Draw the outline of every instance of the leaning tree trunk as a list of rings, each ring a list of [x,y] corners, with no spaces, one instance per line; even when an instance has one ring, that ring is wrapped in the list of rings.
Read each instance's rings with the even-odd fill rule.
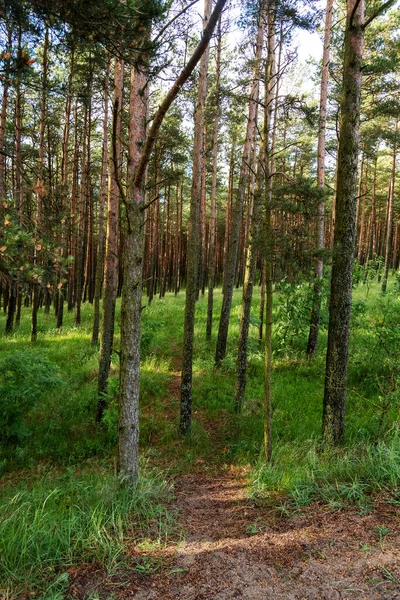
[[[251,216],[250,231],[247,241],[245,269],[243,287],[241,312],[238,345],[238,352],[236,370],[235,411],[240,412],[243,403],[246,386],[248,336],[250,321],[251,307],[256,267],[256,261],[259,232],[260,228],[263,172],[263,162],[266,149],[265,146],[266,139],[264,135],[260,146],[257,167],[256,182],[253,201],[253,213]],[[264,15],[260,14],[256,51],[256,60],[258,71],[261,57],[263,43],[264,23]],[[257,106],[259,99],[259,84],[255,91],[255,101]],[[256,70],[255,77],[258,84],[259,75]],[[254,138],[254,153],[256,153],[256,141]],[[265,95],[265,101],[269,100]],[[257,112],[254,118],[257,119]]]
[[[264,139],[259,151],[256,184],[254,194],[253,211],[249,234],[247,242],[247,247],[241,311],[238,345],[238,353],[236,367],[235,412],[240,412],[243,404],[246,387],[248,351],[248,337],[249,331],[254,282],[256,271],[256,267],[257,247],[259,243],[262,197],[263,161],[265,150]]]
[[[337,173],[336,216],[332,262],[332,275],[330,295],[330,309],[322,425],[323,440],[329,444],[338,444],[344,437],[350,319],[352,296],[352,280],[356,230],[356,211],[357,167],[359,143],[359,123],[362,63],[364,36],[364,0],[347,0],[347,20],[344,47],[344,62],[341,104],[341,113]]]
[[[181,434],[185,435],[189,433],[191,426],[192,392],[192,368],[194,333],[195,309],[198,284],[200,241],[200,212],[203,157],[204,115],[207,91],[208,51],[208,45],[201,60],[198,94],[195,118],[192,181],[189,225],[188,236],[187,269],[186,297],[184,323],[184,332],[182,362],[181,395],[180,408],[180,422],[179,429]],[[210,17],[212,4],[210,0],[206,0],[204,10],[204,30]]]
[[[251,149],[254,133],[257,109],[258,79],[258,63],[262,48],[262,28],[259,27],[257,39],[256,56],[256,65],[250,95],[247,127],[242,159],[236,200],[232,212],[232,225],[230,233],[229,245],[227,250],[226,269],[224,269],[224,276],[223,299],[221,310],[215,357],[215,362],[216,366],[220,365],[226,354],[226,350],[229,324],[235,276],[243,208],[248,184]]]
[[[123,285],[121,311],[120,380],[119,411],[119,444],[118,451],[119,473],[127,482],[133,484],[138,480],[139,474],[138,448],[139,436],[140,347],[140,332],[142,301],[142,272],[143,252],[142,225],[145,206],[144,201],[143,184],[150,155],[163,120],[169,108],[198,63],[208,45],[220,14],[227,0],[217,0],[213,13],[198,45],[156,112],[151,126],[147,134],[145,130],[146,112],[143,89],[148,82],[145,73],[134,71],[132,75],[130,113],[130,138],[129,142],[130,154],[128,169],[128,182],[126,198],[126,220]]]
[[[107,403],[105,397],[111,360],[114,332],[115,308],[118,278],[118,249],[120,193],[121,155],[122,150],[121,137],[124,67],[122,59],[115,59],[114,82],[115,80],[113,119],[112,144],[110,162],[110,176],[108,198],[107,235],[102,314],[102,325],[99,364],[98,383],[97,421],[101,422]]]
[[[325,189],[325,148],[326,126],[327,93],[328,85],[331,31],[333,4],[333,0],[327,0],[325,23],[325,30],[320,97],[319,122],[318,145],[318,162],[317,166],[318,178],[318,185],[321,189]],[[325,244],[324,240],[325,216],[325,203],[323,197],[318,206],[317,229],[317,235],[318,253],[315,266],[315,279],[310,327],[307,349],[307,355],[310,357],[314,355],[317,347],[320,321],[321,301],[321,295],[323,271],[323,263],[322,254]]]

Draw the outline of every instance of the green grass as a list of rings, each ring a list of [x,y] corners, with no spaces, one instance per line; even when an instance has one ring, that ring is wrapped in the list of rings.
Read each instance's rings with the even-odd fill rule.
[[[242,290],[235,290],[226,358],[218,371],[214,367],[214,354],[222,292],[216,289],[212,341],[205,341],[207,297],[197,303],[193,371],[193,425],[191,435],[182,440],[178,434],[179,406],[179,368],[183,336],[184,292],[156,300],[143,311],[143,321],[140,418],[142,460],[164,476],[155,479],[145,474],[141,486],[131,495],[118,486],[114,473],[117,435],[118,353],[113,354],[109,392],[109,405],[102,428],[95,424],[98,347],[91,345],[92,306],[83,306],[81,327],[74,326],[72,314],[66,313],[63,332],[56,332],[54,315],[39,314],[38,344],[30,344],[30,310],[23,310],[21,325],[10,337],[0,333],[1,364],[15,364],[12,394],[17,407],[23,408],[13,421],[7,421],[9,436],[0,449],[0,471],[4,475],[0,496],[1,576],[5,597],[12,598],[18,589],[46,590],[44,599],[62,598],[62,590],[68,586],[68,566],[96,561],[111,569],[125,557],[131,534],[163,541],[173,529],[173,518],[163,506],[167,488],[162,480],[193,469],[211,473],[229,464],[250,464],[251,492],[258,501],[279,506],[283,515],[318,499],[335,510],[353,502],[368,511],[374,494],[383,491],[392,502],[399,503],[400,469],[399,409],[400,301],[392,280],[388,294],[381,296],[377,283],[354,288],[345,445],[333,451],[322,450],[320,440],[326,340],[326,328],[321,331],[318,353],[311,362],[304,357],[308,331],[308,287],[284,285],[274,295],[273,426],[273,463],[267,466],[263,459],[263,346],[258,340],[259,288],[255,290],[249,345],[248,383],[243,411],[239,416],[233,412],[236,352]],[[115,350],[119,344],[119,301],[117,306]],[[10,386],[10,369],[6,369],[7,378],[0,385]],[[5,316],[0,314],[0,332],[4,331]],[[20,402],[22,388],[26,404]],[[140,563],[139,570],[151,567]]]
[[[49,598],[69,584],[68,567],[95,561],[110,572],[126,560],[126,550],[129,543],[142,536],[151,537],[154,544],[163,544],[172,531],[173,521],[165,506],[168,490],[164,480],[143,472],[140,486],[135,489],[124,486],[112,472],[112,465],[106,464],[78,471],[71,468],[60,474],[59,469],[42,474],[40,468],[24,482],[5,486],[0,495],[0,593],[8,597],[16,596],[28,587],[33,594],[42,593],[44,598]]]
[[[377,493],[384,493],[391,502],[398,503],[398,490],[400,483],[400,437],[397,429],[393,434],[375,445],[361,443],[333,450],[322,450],[317,440],[310,440],[306,443],[300,444],[278,443],[275,448],[274,460],[272,464],[267,465],[261,461],[253,471],[252,478],[252,492],[254,497],[260,501],[275,504],[278,495],[287,499],[279,506],[284,506],[289,510],[296,510],[318,499],[333,509],[339,509],[350,503],[354,503],[364,510],[372,507],[371,496]]]

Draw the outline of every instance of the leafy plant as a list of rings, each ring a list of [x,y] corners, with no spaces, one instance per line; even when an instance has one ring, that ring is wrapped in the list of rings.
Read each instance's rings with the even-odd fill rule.
[[[42,395],[54,389],[61,384],[62,380],[54,364],[46,358],[27,351],[17,351],[0,360],[0,426],[4,440],[9,443],[18,443],[30,434],[30,429],[27,423],[26,417],[33,405],[40,401]]]
[[[277,297],[274,321],[274,334],[275,342],[274,346],[279,352],[286,351],[288,346],[293,347],[304,339],[309,331],[311,310],[312,306],[312,287],[303,283],[290,283],[286,281],[281,281],[279,288],[279,293]],[[325,302],[322,302],[321,319],[321,328],[325,327],[327,323],[327,316],[323,308]],[[325,299],[327,294],[326,283],[322,288],[322,299]]]

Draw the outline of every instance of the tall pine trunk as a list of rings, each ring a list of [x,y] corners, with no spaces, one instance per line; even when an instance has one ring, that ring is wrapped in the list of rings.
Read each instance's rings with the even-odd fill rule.
[[[275,15],[273,9],[268,10],[268,50],[265,81],[266,91],[264,126],[263,134],[265,142],[264,165],[265,187],[265,247],[266,251],[265,264],[265,344],[264,371],[264,452],[266,460],[270,461],[272,457],[272,408],[271,399],[272,377],[272,320],[273,298],[272,282],[273,264],[272,217],[272,198],[273,154],[269,149],[272,127],[274,88],[277,83],[275,69]]]
[[[191,427],[192,401],[192,369],[196,297],[198,288],[200,241],[200,215],[203,156],[204,116],[207,89],[207,77],[209,52],[207,47],[201,60],[197,102],[195,116],[192,181],[188,238],[187,267],[186,296],[184,324],[180,410],[180,421],[179,430],[182,435],[188,434]],[[205,28],[210,17],[212,4],[210,0],[205,0],[203,28]]]
[[[125,198],[126,214],[125,246],[121,314],[119,421],[119,445],[118,449],[119,473],[128,483],[133,484],[138,480],[139,474],[138,448],[139,436],[140,349],[140,333],[142,301],[143,236],[144,190],[145,175],[151,152],[155,142],[161,125],[168,109],[193,71],[208,45],[220,14],[227,0],[217,0],[213,13],[198,45],[156,112],[151,126],[146,136],[146,115],[147,95],[144,89],[147,85],[147,77],[145,72],[132,69],[129,136],[129,155],[127,193]]]
[[[337,174],[336,209],[336,216],[332,262],[332,274],[330,296],[330,308],[322,425],[323,438],[326,444],[337,444],[343,440],[345,428],[345,418],[350,320],[352,297],[352,281],[356,231],[357,166],[359,146],[359,123],[361,88],[361,80],[364,34],[364,0],[347,0],[347,17],[344,47],[344,61]]]
[[[388,276],[392,252],[393,232],[393,212],[394,206],[396,166],[397,154],[397,144],[398,124],[398,120],[396,120],[395,127],[391,175],[388,199],[387,220],[387,230],[385,252],[385,256],[384,271],[382,285],[382,293],[386,292]]]
[[[65,109],[65,122],[63,135],[62,152],[61,177],[62,192],[61,197],[62,211],[66,213],[67,209],[68,189],[69,163],[69,151],[70,123],[72,100],[72,86],[74,67],[74,49],[71,52],[67,94]],[[63,324],[64,304],[65,286],[62,280],[64,274],[61,272],[58,288],[57,317],[57,329],[61,329]],[[62,254],[65,259],[68,254],[68,241],[67,220],[64,215],[62,226]]]
[[[102,159],[101,166],[100,201],[98,219],[98,233],[97,252],[96,273],[94,299],[94,312],[92,338],[92,344],[98,344],[100,317],[100,300],[102,288],[104,271],[105,237],[104,214],[108,195],[107,191],[108,169],[108,109],[109,103],[108,99],[109,83],[110,61],[110,56],[107,54],[106,72],[104,86],[104,104],[103,127]]]
[[[36,232],[40,237],[43,233],[44,225],[44,207],[43,203],[46,192],[44,185],[44,166],[45,144],[44,138],[45,134],[46,122],[47,92],[48,70],[49,28],[46,26],[43,52],[42,75],[40,119],[38,156],[38,165],[37,170],[38,176],[35,189],[36,193]],[[34,344],[37,340],[37,316],[39,308],[40,291],[40,287],[39,283],[35,283],[33,287],[32,315],[31,328],[31,340]],[[40,244],[35,244],[35,251],[34,262],[38,267],[41,263]]]
[[[215,363],[218,367],[226,354],[229,323],[236,270],[240,233],[245,198],[248,186],[249,174],[249,167],[251,155],[251,149],[254,133],[257,109],[258,79],[258,64],[256,64],[253,81],[251,86],[246,135],[243,152],[237,194],[232,209],[231,229],[227,251],[226,266],[224,274],[223,300],[221,309],[218,334],[215,357]],[[256,63],[262,50],[262,42],[260,43],[260,39],[262,40],[262,33],[259,28],[257,39]]]
[[[212,173],[211,196],[211,206],[209,226],[209,244],[208,267],[208,295],[207,310],[206,339],[211,341],[212,328],[213,306],[213,294],[215,282],[215,239],[216,217],[217,170],[219,126],[220,112],[219,102],[220,90],[221,44],[222,44],[221,23],[220,17],[218,27],[218,40],[216,62],[216,79],[215,88],[216,110],[214,120],[212,155]]]
[[[139,474],[138,444],[139,440],[139,402],[140,380],[140,351],[142,296],[143,238],[144,206],[144,176],[138,181],[135,177],[141,156],[141,152],[146,133],[147,97],[145,90],[147,83],[147,75],[145,70],[131,67],[131,76],[129,120],[129,147],[128,180],[126,200],[126,219],[124,231],[124,264],[121,312],[120,375],[119,416],[119,445],[118,449],[119,471],[130,483],[137,481]]]
[[[236,372],[235,411],[239,412],[242,407],[246,386],[247,358],[248,336],[250,321],[251,306],[256,268],[257,247],[259,242],[260,221],[261,217],[263,182],[263,161],[266,150],[265,145],[266,139],[263,135],[259,151],[256,181],[253,202],[250,226],[250,232],[247,240],[245,270],[243,287],[241,313],[239,330],[238,349]],[[260,14],[259,20],[256,51],[256,60],[258,70],[261,57],[263,43],[264,25],[264,15]],[[255,102],[259,102],[259,84],[255,91]],[[258,79],[257,70],[256,72],[256,82]],[[267,102],[267,95],[265,95],[265,102]]]
[[[115,307],[118,281],[118,252],[120,187],[122,148],[121,138],[124,65],[121,59],[116,58],[114,69],[114,100],[113,111],[112,140],[110,156],[108,202],[106,251],[104,275],[104,280],[101,339],[100,350],[98,380],[97,422],[101,421],[106,405],[105,395],[107,391],[107,385],[110,366],[114,334]]]
[[[325,20],[325,30],[320,96],[319,121],[318,144],[318,162],[317,166],[318,180],[318,185],[321,189],[325,189],[325,150],[327,95],[328,85],[331,31],[333,4],[333,0],[327,0]],[[309,335],[307,349],[307,355],[310,357],[314,355],[317,347],[320,321],[321,301],[321,294],[323,271],[323,260],[322,255],[325,245],[325,202],[322,198],[318,206],[317,229],[317,239],[318,253],[315,266],[315,280],[313,294],[313,300]]]

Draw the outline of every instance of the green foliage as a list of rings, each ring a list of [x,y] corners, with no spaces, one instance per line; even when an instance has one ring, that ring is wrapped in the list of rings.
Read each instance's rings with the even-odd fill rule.
[[[141,360],[145,359],[149,351],[149,349],[157,331],[158,331],[163,327],[164,323],[154,320],[145,318],[143,321],[143,330],[141,336],[141,343],[140,348],[141,356]]]
[[[400,311],[398,291],[392,279],[384,296],[372,278],[368,292],[362,277],[354,289],[353,322],[351,342],[346,443],[341,449],[331,452],[323,451],[319,445],[324,376],[324,353],[326,334],[323,328],[320,337],[320,351],[311,362],[304,357],[312,289],[309,284],[284,282],[274,293],[275,348],[272,395],[274,450],[273,463],[266,466],[261,452],[263,439],[262,414],[264,353],[258,337],[259,289],[256,285],[249,344],[248,382],[244,407],[239,417],[233,413],[236,350],[241,294],[240,289],[234,292],[227,355],[221,370],[214,370],[213,357],[216,329],[211,343],[205,341],[206,297],[197,302],[193,374],[193,423],[191,435],[182,440],[177,433],[179,413],[179,363],[183,318],[184,294],[157,299],[143,311],[143,336],[141,380],[141,455],[173,476],[194,467],[206,472],[233,464],[250,464],[254,495],[258,501],[279,505],[283,515],[316,500],[325,502],[333,511],[354,503],[364,512],[371,508],[373,494],[382,490],[391,502],[398,503],[400,478],[399,391]],[[56,534],[50,555],[45,554],[46,542],[36,542],[43,556],[50,556],[39,568],[21,564],[20,581],[35,580],[35,573],[41,569],[48,585],[53,586],[45,598],[61,597],[68,584],[68,566],[82,561],[101,560],[111,566],[123,559],[126,529],[120,546],[119,529],[114,527],[106,490],[112,489],[117,502],[119,493],[114,479],[104,475],[101,457],[109,459],[106,467],[110,473],[117,440],[118,397],[117,352],[113,357],[108,406],[101,428],[95,422],[98,348],[91,346],[91,306],[84,305],[80,329],[73,326],[73,315],[66,313],[63,332],[56,332],[53,316],[39,314],[41,332],[36,347],[29,344],[29,311],[23,311],[20,329],[10,337],[1,337],[4,365],[10,357],[19,357],[16,371],[35,364],[39,370],[32,380],[39,397],[23,413],[23,420],[33,434],[3,446],[4,468],[11,482],[15,467],[42,465],[48,470],[56,461],[58,472],[52,471],[42,491],[36,496],[40,484],[21,486],[6,483],[4,509],[12,515],[10,500],[14,496],[24,524],[36,517],[30,510],[27,497],[37,509],[37,528],[48,531],[46,509],[64,533],[69,526],[75,533],[71,547],[76,554],[69,554]],[[94,506],[80,487],[71,491],[71,478],[66,484],[59,480],[59,470],[79,464],[86,473],[88,458],[94,483],[87,483],[86,475],[76,477],[83,487],[93,485],[99,504]],[[99,523],[105,536],[100,539],[87,526],[89,514],[101,514]],[[134,567],[139,571],[148,572],[158,568],[158,564],[143,560]],[[160,521],[164,538],[168,535],[169,517],[163,512]],[[39,384],[43,369],[47,377],[58,379],[60,384]],[[135,507],[128,517],[121,517],[124,526],[137,521]],[[221,300],[221,290],[215,290],[215,324]],[[67,504],[74,524],[63,522]],[[249,535],[258,531],[263,524],[255,523],[248,530]],[[322,304],[326,319],[326,292],[324,288]],[[15,385],[22,385],[22,377],[13,375]],[[84,506],[84,518],[74,506]],[[14,575],[14,585],[18,586],[18,575]],[[34,540],[40,538],[29,528]],[[56,515],[58,505],[63,515]]]
[[[285,351],[295,343],[298,339],[305,336],[309,325],[311,310],[311,296],[310,291],[304,285],[298,284],[294,284],[283,281],[279,287],[279,294],[277,298],[275,313],[275,319],[274,336],[276,344],[275,347],[280,352]]]
[[[350,503],[354,503],[364,510],[371,504],[370,495],[382,491],[393,493],[400,483],[400,431],[396,430],[384,440],[375,445],[358,445],[334,451],[322,451],[316,442],[311,440],[305,445],[279,444],[275,451],[275,462],[267,465],[260,463],[253,473],[253,494],[261,501],[276,496],[277,492],[284,493],[289,499],[286,503],[286,509],[296,510],[317,500],[321,500],[333,509],[339,509]]]
[[[62,381],[55,365],[46,358],[38,356],[31,352],[25,351],[18,351],[0,360],[0,426],[3,438],[6,442],[15,444],[20,443],[31,434],[31,430],[26,420],[27,414],[35,403],[39,403],[44,393],[53,392],[59,387]]]
[[[312,287],[304,283],[292,283],[284,280],[279,285],[279,293],[276,297],[273,327],[274,341],[273,348],[278,353],[282,353],[286,352],[290,349],[303,349],[305,345],[310,325],[310,317],[312,305],[312,295],[313,291]],[[321,316],[320,330],[324,330],[327,326],[328,318],[326,307],[327,283],[325,280],[322,287]]]
[[[48,235],[43,235],[37,231],[29,231],[21,226],[16,214],[11,212],[6,202],[0,204],[0,236],[2,243],[0,250],[0,276],[16,281],[21,287],[34,283],[51,288],[64,281],[67,267],[72,262],[72,257],[63,258],[62,249],[54,244],[54,238]],[[40,266],[31,259],[36,253],[40,253],[42,264],[47,266]],[[52,227],[56,228],[61,223],[53,223]]]
[[[167,497],[168,488],[163,480],[142,472],[141,485],[134,489],[121,485],[119,480],[110,474],[110,465],[105,465],[104,469],[77,474],[72,468],[61,474],[51,473],[41,476],[30,485],[9,486],[1,491],[0,498],[0,595],[14,589],[15,593],[29,581],[32,592],[36,594],[42,592],[44,597],[55,588],[65,589],[69,582],[68,567],[86,562],[98,561],[110,571],[127,559],[125,552],[126,545],[133,535],[150,537],[154,544],[163,544],[175,525],[163,504]]]

